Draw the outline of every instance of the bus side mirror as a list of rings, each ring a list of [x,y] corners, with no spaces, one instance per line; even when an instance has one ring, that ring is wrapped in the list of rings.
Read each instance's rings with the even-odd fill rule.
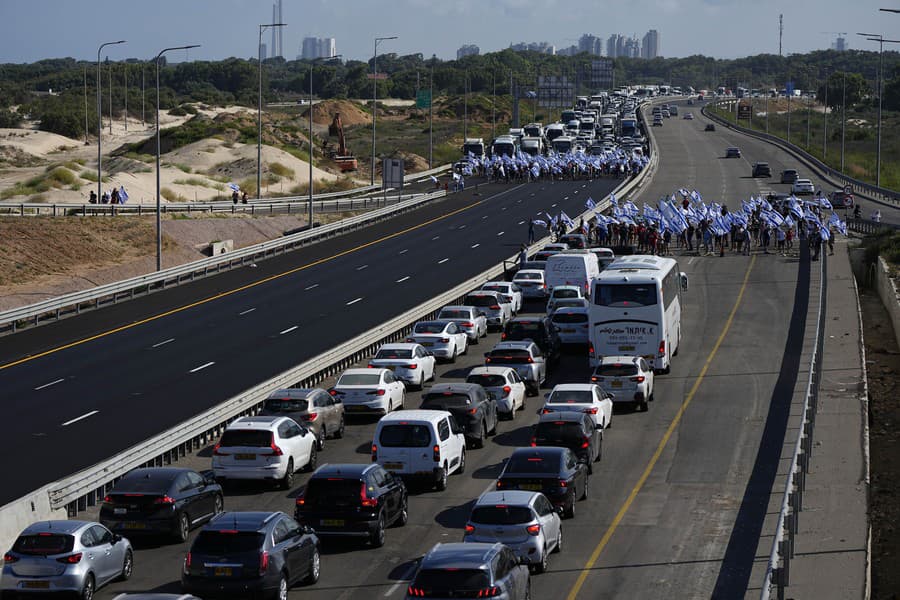
[[[681,286],[682,291],[687,291],[688,289],[688,276],[685,272],[680,272],[680,276]]]

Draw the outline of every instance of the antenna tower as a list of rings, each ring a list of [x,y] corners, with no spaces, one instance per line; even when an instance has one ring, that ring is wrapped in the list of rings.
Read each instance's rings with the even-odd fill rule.
[[[782,56],[782,48],[783,28],[783,14],[779,14],[779,56]]]

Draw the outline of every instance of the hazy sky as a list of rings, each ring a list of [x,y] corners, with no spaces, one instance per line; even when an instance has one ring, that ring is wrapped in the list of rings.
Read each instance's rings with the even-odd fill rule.
[[[381,43],[379,52],[436,54],[443,59],[455,58],[456,49],[463,44],[477,44],[483,53],[499,50],[517,42],[544,41],[561,48],[574,44],[584,32],[606,39],[612,33],[641,37],[650,28],[659,30],[663,57],[697,54],[726,58],[778,52],[778,14],[784,13],[784,54],[829,48],[840,30],[847,30],[850,48],[877,50],[877,45],[858,36],[854,32],[882,33],[888,38],[900,38],[900,14],[878,12],[878,7],[899,7],[898,0],[622,0],[618,1],[530,0],[283,0],[283,19],[288,25],[283,32],[284,56],[290,60],[297,57],[303,36],[336,37],[337,52],[348,58],[366,60],[372,55],[373,37],[397,35],[399,39]],[[171,61],[256,56],[259,24],[271,22],[273,0],[0,0],[0,62],[32,62],[43,58],[66,57],[95,60],[99,43],[125,38],[128,44],[103,50],[112,59],[153,57],[164,47],[201,43],[202,48],[168,54]]]

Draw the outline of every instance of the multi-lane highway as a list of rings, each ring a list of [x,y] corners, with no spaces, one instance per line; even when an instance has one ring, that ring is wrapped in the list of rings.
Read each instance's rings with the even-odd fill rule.
[[[366,327],[361,321],[377,322],[512,253],[524,237],[524,219],[555,204],[573,214],[589,194],[599,199],[607,182],[555,183],[503,188],[503,195],[457,195],[445,204],[366,231],[355,241],[345,238],[291,255],[291,267],[270,260],[253,271],[255,281],[307,264],[308,268],[130,328],[131,321],[172,311],[189,301],[194,285],[173,290],[173,296],[145,299],[2,340],[0,357],[5,365],[24,356],[50,353],[0,371],[8,415],[2,432],[40,472],[35,478],[18,465],[5,463],[3,476],[25,488],[35,480],[52,481],[51,468],[70,473],[73,462],[88,464],[123,446],[222,399],[223,389],[244,387]],[[682,270],[690,275],[690,290],[685,294],[684,340],[670,375],[658,377],[655,399],[648,413],[617,412],[604,441],[604,458],[593,474],[590,499],[579,504],[577,518],[564,522],[565,550],[552,558],[549,572],[533,578],[535,598],[741,598],[756,582],[749,579],[775,473],[800,358],[808,307],[809,263],[794,256],[693,256],[675,250]],[[540,399],[532,399],[514,422],[503,422],[486,448],[469,452],[466,475],[452,477],[448,491],[416,493],[411,500],[409,525],[389,531],[384,549],[342,545],[327,549],[318,585],[293,590],[291,596],[318,598],[400,598],[418,557],[438,541],[459,541],[471,501],[490,486],[513,447],[527,443]],[[703,132],[704,119],[671,118],[654,131],[662,154],[658,172],[641,197],[649,203],[679,188],[698,189],[706,200],[733,205],[764,189],[784,187],[749,177],[752,161],[768,160],[774,173],[797,164],[771,146],[728,131]],[[175,591],[186,545],[139,544],[134,578],[97,594],[106,599],[123,590]],[[248,486],[228,491],[227,510],[291,510],[307,476],[300,476],[289,493]],[[366,462],[374,424],[362,421],[347,428],[346,439],[328,442],[319,462]],[[466,360],[440,368],[438,381],[458,381],[495,339],[472,348]],[[569,354],[551,382],[584,380],[588,372],[584,354]],[[239,287],[244,270],[194,284],[207,297]],[[185,461],[196,468],[209,467],[208,449]],[[722,159],[728,145],[740,145],[744,159]],[[77,341],[119,326],[128,328],[82,344]],[[83,449],[90,438],[101,438],[90,457]],[[60,424],[95,409],[97,413],[64,427]],[[77,344],[54,352],[61,343]]]

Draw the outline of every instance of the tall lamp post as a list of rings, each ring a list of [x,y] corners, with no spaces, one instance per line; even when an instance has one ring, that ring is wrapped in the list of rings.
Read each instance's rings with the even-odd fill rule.
[[[842,125],[841,132],[841,156],[840,169],[842,173],[844,169],[844,158],[845,136],[846,118],[845,114],[846,98],[846,71],[842,71],[842,93],[841,116]]]
[[[829,73],[827,68],[825,69],[824,88],[824,93],[823,130],[823,162],[827,156],[827,126],[828,104]]]
[[[283,23],[271,23],[269,24],[259,24],[258,54],[258,131],[257,154],[257,199],[261,199],[261,109],[262,87],[262,35],[266,29],[287,26]]]
[[[309,118],[309,178],[308,190],[309,194],[308,205],[308,226],[312,230],[314,213],[313,206],[313,154],[314,152],[313,139],[313,65],[317,62],[323,60],[328,60],[340,58],[342,54],[332,56],[315,58],[310,61],[309,84],[309,106],[308,110]]]
[[[877,123],[876,162],[876,186],[880,187],[881,159],[882,110],[883,82],[883,43],[900,43],[900,40],[885,40],[882,34],[860,33],[856,35],[864,36],[870,41],[875,41],[879,43],[879,64],[878,87],[878,95],[879,99]]]
[[[101,175],[102,151],[102,103],[101,84],[101,66],[100,62],[101,52],[104,47],[111,45],[124,44],[125,40],[104,43],[99,46],[97,54],[97,103],[98,125],[98,154],[97,177],[97,202],[100,203],[102,179]]]
[[[373,82],[372,129],[372,146],[371,169],[371,185],[375,184],[376,156],[376,125],[377,103],[377,54],[378,46],[381,41],[392,40],[398,39],[397,36],[389,36],[387,37],[377,37],[374,41],[373,70]]]
[[[164,53],[173,50],[179,50],[199,47],[199,45],[188,45],[177,47],[171,47],[161,50],[155,59],[156,69],[156,159],[156,231],[157,235],[156,254],[156,261],[157,271],[161,271],[161,213],[160,190],[160,136],[159,113],[160,98],[159,65],[160,59]]]

